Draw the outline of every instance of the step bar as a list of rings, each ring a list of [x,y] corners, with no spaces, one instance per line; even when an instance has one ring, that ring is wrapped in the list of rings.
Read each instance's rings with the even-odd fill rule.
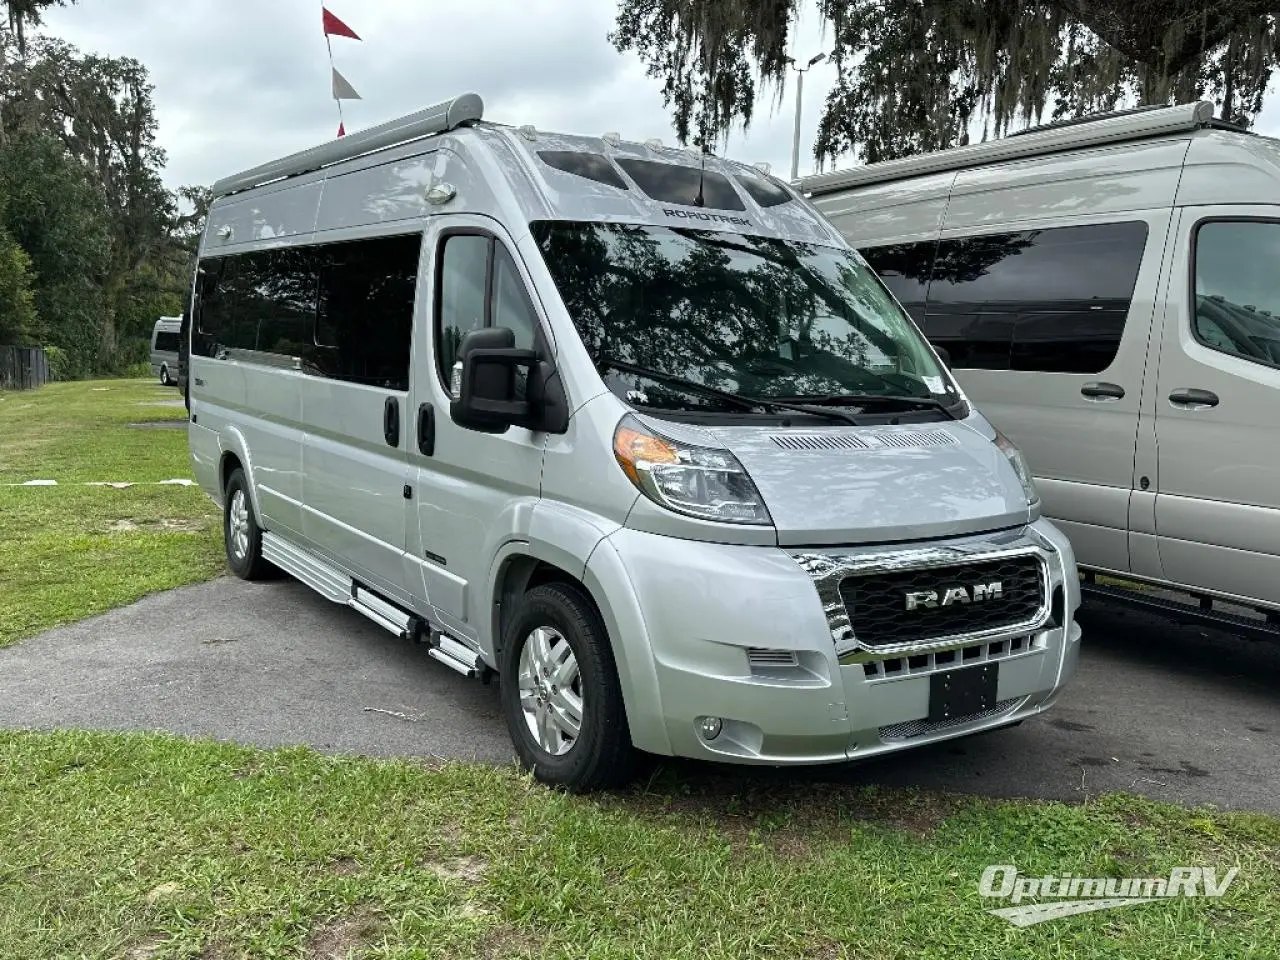
[[[1181,622],[1214,627],[1255,640],[1280,641],[1280,622],[1275,613],[1268,613],[1266,619],[1253,618],[1215,609],[1212,598],[1202,597],[1196,605],[1121,587],[1096,583],[1086,572],[1086,577],[1081,583],[1082,594],[1086,597],[1152,612]]]
[[[466,644],[443,632],[418,615],[408,612],[372,591],[335,567],[306,550],[269,531],[262,533],[262,552],[264,559],[302,582],[332,602],[348,606],[400,639],[427,643],[427,655],[463,676],[487,679],[490,671],[477,652]]]

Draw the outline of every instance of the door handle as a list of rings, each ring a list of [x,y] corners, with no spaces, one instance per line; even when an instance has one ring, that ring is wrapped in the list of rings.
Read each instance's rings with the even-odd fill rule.
[[[1169,396],[1169,401],[1173,404],[1194,409],[1201,409],[1215,407],[1219,402],[1218,396],[1211,391],[1194,388],[1180,388],[1172,392]]]
[[[430,457],[434,455],[435,429],[434,407],[429,403],[422,403],[418,411],[417,434],[418,448],[423,455]]]
[[[388,446],[399,447],[400,425],[398,398],[388,396],[384,405],[384,437]]]
[[[1085,398],[1104,400],[1115,400],[1122,399],[1125,395],[1125,390],[1117,384],[1106,382],[1091,382],[1083,385],[1080,392]]]

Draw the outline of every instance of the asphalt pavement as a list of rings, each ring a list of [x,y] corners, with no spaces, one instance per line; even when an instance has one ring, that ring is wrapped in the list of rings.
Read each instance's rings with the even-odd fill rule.
[[[0,650],[0,727],[160,730],[266,746],[304,744],[328,752],[513,762],[514,757],[500,713],[496,687],[463,678],[349,610],[332,604],[291,579],[251,585],[229,577],[148,597],[138,603]],[[784,773],[741,771],[743,778],[788,776],[938,789],[980,794],[1077,800],[1118,789],[1189,805],[1280,812],[1280,644],[1249,640],[1116,607],[1096,605],[1083,610],[1084,644],[1078,675],[1053,710],[1020,726],[856,764]],[[696,777],[701,764],[677,764]]]

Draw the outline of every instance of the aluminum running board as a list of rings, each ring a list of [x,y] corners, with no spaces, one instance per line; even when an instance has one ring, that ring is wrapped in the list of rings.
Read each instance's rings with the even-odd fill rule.
[[[1081,583],[1081,592],[1085,597],[1140,609],[1167,617],[1179,623],[1211,626],[1255,640],[1280,641],[1280,624],[1274,619],[1275,613],[1266,619],[1257,619],[1213,609],[1212,605],[1199,606],[1137,591],[1085,581]]]
[[[352,597],[353,585],[351,578],[319,558],[273,533],[266,530],[262,535],[262,552],[264,559],[293,576],[332,602],[348,605]]]
[[[428,626],[422,619],[394,605],[355,582],[352,578],[310,552],[269,531],[262,534],[262,550],[264,558],[333,602],[348,606],[401,639],[418,639],[427,634]],[[487,675],[487,668],[477,652],[468,646],[432,628],[429,633],[428,656],[468,678]]]

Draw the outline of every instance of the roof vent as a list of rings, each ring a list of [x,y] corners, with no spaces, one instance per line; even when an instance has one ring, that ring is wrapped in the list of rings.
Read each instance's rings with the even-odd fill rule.
[[[602,138],[605,143],[615,148],[619,146],[621,142],[621,137],[619,133],[610,131],[603,134]]]
[[[530,141],[536,141],[537,137],[537,132],[535,127],[530,124],[519,126],[518,131],[521,136]]]

